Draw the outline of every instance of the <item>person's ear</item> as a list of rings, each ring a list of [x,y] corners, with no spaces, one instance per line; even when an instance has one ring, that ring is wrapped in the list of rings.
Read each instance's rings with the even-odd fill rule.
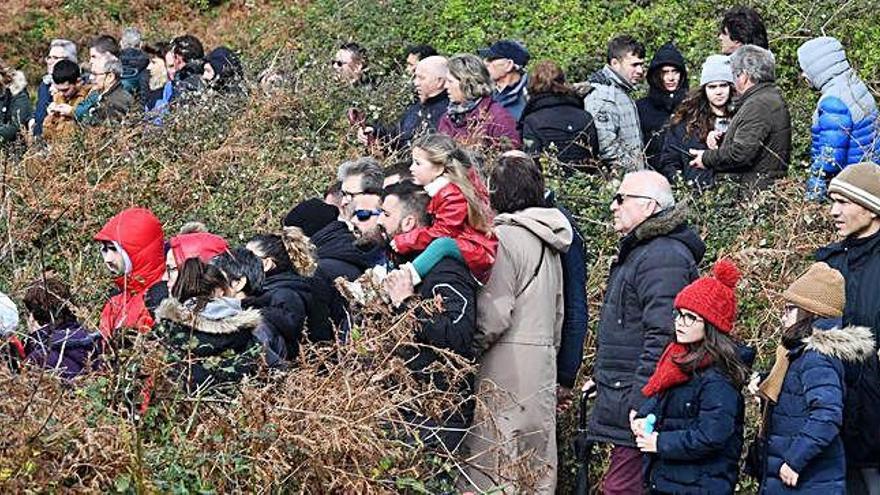
[[[408,232],[416,228],[417,225],[415,217],[412,215],[408,215],[401,219],[401,232]]]
[[[247,279],[244,277],[240,277],[239,279],[231,281],[230,287],[231,285],[232,290],[235,294],[242,293],[247,284]]]

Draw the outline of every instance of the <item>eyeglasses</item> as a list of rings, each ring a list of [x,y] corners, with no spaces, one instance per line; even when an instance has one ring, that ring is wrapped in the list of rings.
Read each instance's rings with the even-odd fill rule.
[[[618,205],[618,206],[622,206],[626,198],[646,199],[654,201],[658,201],[651,197],[647,196],[627,194],[622,193],[618,193],[613,196],[612,201]]]
[[[679,309],[675,309],[673,312],[673,315],[676,320],[681,320],[684,326],[688,327],[692,326],[699,321],[703,321],[703,319],[696,315],[689,312],[684,312]]]
[[[354,215],[357,219],[357,220],[361,222],[365,222],[369,220],[373,216],[378,216],[382,214],[382,211],[378,209],[373,210],[365,209],[359,209],[354,211]]]
[[[332,66],[339,68],[343,67],[347,62],[339,60],[331,60],[330,62]]]

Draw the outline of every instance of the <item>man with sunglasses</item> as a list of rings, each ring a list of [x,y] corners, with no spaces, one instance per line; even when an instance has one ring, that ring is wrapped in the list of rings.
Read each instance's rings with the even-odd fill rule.
[[[353,86],[367,84],[368,80],[366,76],[367,64],[366,50],[359,43],[350,42],[341,45],[334,55],[330,62],[333,69],[338,79]]]
[[[698,235],[686,225],[687,209],[682,205],[676,205],[669,182],[660,174],[653,171],[639,171],[626,174],[610,204],[614,229],[621,237],[617,257],[611,268],[598,330],[596,359],[592,378],[587,380],[584,389],[596,387],[597,396],[588,427],[590,441],[613,444],[610,464],[603,482],[603,494],[644,494],[642,478],[642,454],[636,449],[635,440],[629,428],[630,416],[639,409],[645,398],[640,391],[651,376],[663,350],[673,336],[673,301],[678,292],[698,276],[698,265],[705,251],[705,245]]]

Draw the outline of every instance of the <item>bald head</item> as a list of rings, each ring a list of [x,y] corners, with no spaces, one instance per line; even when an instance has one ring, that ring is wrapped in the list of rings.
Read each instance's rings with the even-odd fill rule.
[[[629,173],[625,175],[610,206],[612,213],[614,230],[623,235],[629,234],[644,221],[659,212],[673,207],[675,203],[670,184],[664,176],[656,172],[647,170]]]
[[[420,61],[416,66],[414,76],[414,82],[419,98],[422,103],[444,91],[446,78],[448,71],[447,58],[440,56],[430,56]]]
[[[667,209],[675,205],[675,200],[673,196],[671,185],[663,175],[655,171],[649,170],[643,170],[628,173],[624,176],[623,183],[629,182],[632,188],[642,192],[638,193],[650,197],[656,200],[662,210]]]

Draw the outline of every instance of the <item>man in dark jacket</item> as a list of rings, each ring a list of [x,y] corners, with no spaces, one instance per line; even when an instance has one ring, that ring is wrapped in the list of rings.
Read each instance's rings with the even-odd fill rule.
[[[716,149],[690,151],[693,156],[690,166],[714,170],[718,174],[732,175],[742,186],[764,188],[786,175],[791,151],[791,120],[788,108],[780,90],[775,84],[775,62],[773,54],[767,50],[753,45],[746,45],[735,52],[731,57],[731,66],[737,92],[741,95],[738,104],[739,108],[731,122],[728,130],[719,144],[715,145]]]
[[[359,129],[358,134],[359,140],[364,144],[368,144],[374,138],[393,149],[401,149],[410,145],[414,138],[421,134],[431,131],[435,131],[440,118],[445,114],[449,104],[449,100],[445,87],[448,71],[446,58],[439,56],[430,56],[417,63],[413,79],[418,99],[406,109],[399,122],[388,127],[379,123]]]
[[[476,321],[476,303],[477,283],[465,264],[458,259],[444,258],[422,279],[417,295],[408,269],[394,271],[385,279],[385,287],[395,308],[401,311],[411,308],[419,298],[436,300],[439,310],[428,312],[419,307],[414,311],[421,325],[414,336],[414,344],[403,349],[402,354],[417,379],[427,381],[440,390],[457,390],[460,397],[459,408],[446,412],[443,418],[428,418],[415,411],[410,421],[421,426],[420,440],[431,446],[453,452],[457,449],[473,420],[474,409],[473,390],[473,375],[456,383],[450,383],[445,373],[431,370],[433,363],[443,362],[435,348],[451,351],[467,361],[473,359],[472,347]],[[381,225],[389,240],[398,234],[429,225],[430,219],[426,212],[430,197],[419,187],[407,181],[387,187],[383,200]]]
[[[647,72],[647,79],[649,86],[648,95],[637,101],[637,105],[642,134],[646,147],[646,156],[648,164],[652,169],[659,171],[661,153],[667,124],[674,111],[687,95],[689,89],[685,59],[673,43],[667,43],[660,48],[653,58]]]
[[[642,493],[642,456],[637,449],[629,425],[631,414],[639,409],[646,398],[640,392],[652,374],[662,352],[673,336],[673,301],[678,292],[698,276],[697,266],[705,251],[705,244],[686,224],[687,210],[681,205],[676,206],[669,183],[661,174],[651,171],[638,171],[625,176],[611,204],[615,230],[622,236],[617,259],[611,268],[599,325],[597,351],[593,377],[584,387],[590,387],[595,382],[598,394],[589,422],[589,436],[592,441],[614,444],[610,463],[603,485],[603,492],[608,495]]]
[[[825,262],[844,275],[846,301],[843,314],[843,324],[870,327],[874,335],[876,352],[880,339],[880,166],[872,163],[849,165],[830,182],[829,195],[832,202],[831,214],[841,241],[818,250],[816,260]],[[846,451],[847,469],[847,494],[875,494],[880,484],[880,364],[876,355],[864,365],[846,365],[847,393],[842,434]]]
[[[311,199],[300,203],[291,210],[282,221],[283,227],[299,227],[315,246],[317,250],[318,266],[313,277],[310,278],[314,300],[319,303],[311,305],[308,320],[308,335],[311,341],[334,341],[337,334],[347,335],[349,328],[348,303],[335,287],[335,280],[340,277],[352,282],[360,277],[369,266],[368,256],[355,245],[355,237],[346,224],[338,219],[339,212],[337,208],[318,199]]]
[[[202,76],[204,69],[204,51],[203,46],[199,39],[191,35],[183,35],[172,40],[170,49],[166,56],[166,60],[169,76],[172,80],[173,93],[171,98],[172,102],[183,95],[191,95],[200,93],[206,88]]]

